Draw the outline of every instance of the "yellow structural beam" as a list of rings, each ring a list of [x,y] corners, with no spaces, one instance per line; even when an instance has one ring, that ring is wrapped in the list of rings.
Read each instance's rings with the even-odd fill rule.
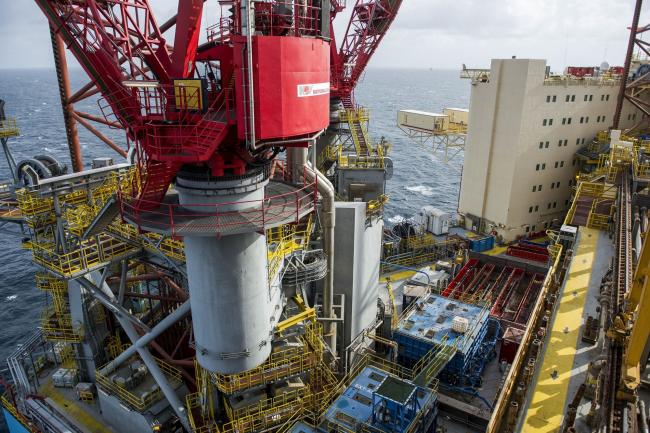
[[[639,314],[642,312],[647,312],[650,307],[650,291],[648,278],[650,269],[650,245],[648,245],[648,237],[646,233],[641,252],[635,272],[631,289],[629,295],[628,312],[633,318],[633,323],[630,336],[626,346],[624,357],[623,372],[623,379],[625,387],[632,392],[637,389],[641,382],[641,375],[640,368],[643,355],[650,333],[650,314]]]
[[[570,381],[572,376],[585,303],[592,273],[592,269],[599,236],[599,230],[583,227],[567,277],[557,313],[553,323],[543,360],[533,392],[532,398],[526,414],[522,431],[529,433],[547,433],[556,432],[560,429],[568,400],[573,397],[568,395]]]
[[[313,320],[316,316],[316,312],[314,308],[309,308],[285,320],[278,323],[276,327],[276,332],[281,332],[285,330],[302,322],[309,320]]]

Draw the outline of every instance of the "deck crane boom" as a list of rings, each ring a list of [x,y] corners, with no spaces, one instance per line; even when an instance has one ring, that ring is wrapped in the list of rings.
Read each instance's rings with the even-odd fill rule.
[[[353,108],[353,92],[356,85],[371,58],[394,20],[403,0],[356,0],[341,46],[336,54],[332,53],[331,71],[332,89],[332,94],[341,98],[345,108]],[[342,11],[343,2],[338,0],[333,3],[332,20],[341,9]]]

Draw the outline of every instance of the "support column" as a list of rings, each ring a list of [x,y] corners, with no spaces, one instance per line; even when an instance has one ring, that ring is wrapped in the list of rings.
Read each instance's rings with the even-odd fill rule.
[[[184,238],[189,290],[197,360],[202,367],[210,371],[225,374],[237,373],[257,367],[267,359],[271,352],[274,306],[268,280],[266,236],[252,227],[247,232],[218,236],[207,232]],[[259,170],[247,175],[233,177],[213,178],[204,173],[181,172],[178,176],[176,188],[179,193],[180,204],[192,211],[219,214],[214,224],[227,227],[229,223],[229,212],[237,212],[255,219],[261,214],[255,209],[262,205],[268,173]],[[230,227],[234,230],[242,227]]]

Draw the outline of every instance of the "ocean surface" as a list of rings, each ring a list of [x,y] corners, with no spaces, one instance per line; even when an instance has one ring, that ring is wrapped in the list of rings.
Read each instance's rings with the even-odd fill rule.
[[[386,208],[385,217],[388,224],[410,216],[427,204],[452,212],[456,210],[460,177],[458,169],[461,160],[453,161],[454,169],[432,154],[431,146],[423,147],[410,140],[396,125],[397,111],[401,109],[415,109],[440,113],[444,107],[467,108],[469,103],[470,82],[460,79],[457,70],[429,70],[369,69],[356,90],[356,102],[370,108],[370,133],[376,141],[383,137],[393,144],[391,156],[394,162],[394,174],[387,187],[390,200]],[[21,131],[20,137],[10,140],[9,144],[17,161],[39,154],[50,154],[69,165],[69,157],[61,111],[59,94],[54,70],[0,70],[0,98],[6,101],[7,116],[17,118]],[[33,286],[36,268],[31,262],[30,252],[20,249],[21,234],[14,230],[0,233],[0,370],[5,365],[4,361],[23,339],[38,326],[40,312],[46,301],[45,295]],[[86,163],[97,156],[118,156],[80,125],[79,132]],[[76,105],[76,110],[100,115],[97,99],[90,98]],[[73,89],[77,89],[87,82],[83,70],[71,70],[70,77]],[[103,128],[103,132],[120,144],[125,141],[121,131]],[[0,179],[10,179],[6,161],[0,157]]]

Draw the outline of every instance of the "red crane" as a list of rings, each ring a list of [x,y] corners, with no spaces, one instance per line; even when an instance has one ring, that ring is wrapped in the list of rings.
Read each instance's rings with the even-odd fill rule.
[[[327,25],[329,11],[321,7],[322,0],[274,0],[261,3],[248,0],[220,0],[221,18],[216,28],[212,28],[209,42],[199,47],[200,24],[205,0],[179,0],[173,48],[168,44],[147,0],[36,0],[56,35],[60,36],[102,94],[100,106],[106,117],[126,130],[128,141],[135,146],[143,183],[131,201],[139,211],[158,207],[179,169],[184,165],[204,167],[213,176],[244,174],[247,167],[273,158],[273,147],[306,146],[310,136],[326,128],[329,122],[329,44],[322,31]]]
[[[331,55],[331,72],[332,94],[341,98],[342,103],[346,109],[354,109],[353,98],[353,92],[356,85],[367,65],[396,16],[403,0],[356,0],[340,49],[336,50],[333,27],[331,27],[332,40]],[[331,17],[332,23],[336,16],[344,7],[344,0],[333,0]]]

